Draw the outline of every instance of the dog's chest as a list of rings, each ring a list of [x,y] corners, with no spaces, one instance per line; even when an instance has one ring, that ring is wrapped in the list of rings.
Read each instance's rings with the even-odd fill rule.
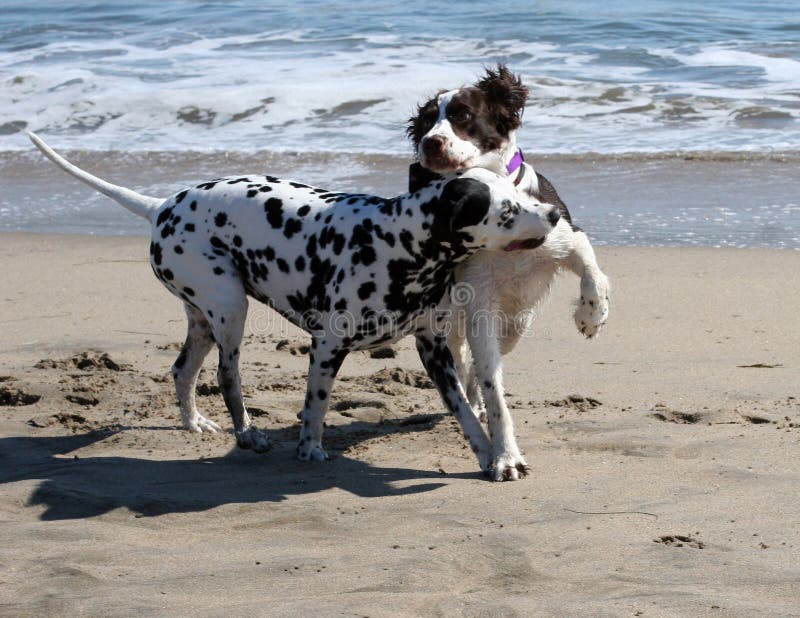
[[[498,251],[481,251],[456,269],[456,282],[468,286],[475,303],[486,309],[500,310],[510,315],[527,310],[536,305],[547,293],[559,268],[558,262],[551,259],[545,254],[537,253],[540,249],[527,251],[502,252]]]

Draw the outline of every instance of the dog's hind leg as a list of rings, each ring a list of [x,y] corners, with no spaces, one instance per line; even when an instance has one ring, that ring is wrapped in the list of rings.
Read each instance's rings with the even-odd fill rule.
[[[482,413],[483,403],[477,383],[472,359],[465,336],[466,332],[466,323],[464,317],[464,311],[459,309],[451,324],[451,328],[448,334],[447,340],[449,348],[453,356],[459,379],[466,393],[467,399],[474,413],[482,420],[484,415]]]
[[[267,451],[271,446],[265,433],[251,426],[250,419],[243,402],[239,369],[240,348],[247,314],[248,302],[242,283],[237,279],[216,277],[214,287],[209,289],[213,296],[193,296],[190,302],[201,310],[209,323],[219,352],[218,381],[226,406],[232,418],[237,444],[240,448],[263,452]]]
[[[198,412],[195,399],[195,391],[198,374],[205,358],[214,345],[211,326],[203,313],[186,302],[185,307],[188,323],[187,337],[180,353],[172,367],[172,371],[183,424],[184,428],[197,433],[218,431],[221,427],[212,420],[206,418]]]
[[[334,380],[347,354],[346,350],[337,347],[333,337],[329,335],[325,337],[313,337],[310,355],[306,397],[304,407],[300,414],[301,426],[300,438],[297,448],[297,458],[303,461],[314,460],[318,462],[329,458],[322,446],[322,437],[325,417]]]
[[[487,419],[486,414],[485,403],[478,382],[476,370],[473,362],[470,357],[470,362],[466,372],[466,378],[462,378],[462,385],[464,385],[468,401],[476,416],[484,423]]]
[[[491,446],[477,416],[467,402],[465,392],[459,380],[452,354],[443,335],[437,335],[430,332],[418,332],[416,335],[417,349],[423,364],[429,376],[439,391],[445,405],[459,422],[472,450],[476,455],[482,470],[488,473],[491,460]]]

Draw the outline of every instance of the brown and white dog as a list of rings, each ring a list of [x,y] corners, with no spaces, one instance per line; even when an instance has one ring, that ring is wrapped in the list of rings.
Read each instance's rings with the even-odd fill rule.
[[[519,78],[501,64],[495,70],[487,69],[486,75],[472,86],[441,92],[420,106],[409,122],[407,132],[415,148],[420,163],[412,166],[409,184],[412,191],[432,175],[445,174],[477,167],[512,177],[519,193],[558,206],[562,219],[537,249],[519,252],[481,251],[456,269],[456,285],[452,295],[456,318],[449,334],[449,343],[473,408],[479,411],[482,394],[493,450],[492,476],[497,480],[515,480],[531,471],[516,442],[512,420],[504,399],[502,379],[501,356],[511,351],[535,316],[535,309],[545,298],[558,272],[566,268],[581,277],[581,292],[574,318],[579,331],[588,338],[596,335],[608,318],[609,280],[598,266],[594,251],[585,233],[573,224],[567,208],[549,181],[524,161],[517,147],[515,131],[520,125],[528,91]]]

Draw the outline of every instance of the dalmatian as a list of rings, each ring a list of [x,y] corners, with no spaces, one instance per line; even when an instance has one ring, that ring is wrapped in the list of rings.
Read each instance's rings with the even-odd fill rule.
[[[472,86],[441,92],[418,107],[406,128],[419,160],[410,170],[410,189],[446,174],[477,168],[492,170],[512,180],[520,196],[553,204],[559,209],[562,219],[537,250],[516,252],[483,251],[457,266],[456,279],[462,292],[457,299],[457,327],[452,327],[449,342],[470,401],[477,410],[484,408],[493,448],[493,472],[506,480],[514,480],[529,473],[530,469],[516,442],[512,419],[505,402],[502,380],[501,357],[513,349],[534,318],[537,306],[546,298],[557,273],[563,270],[572,271],[581,278],[580,295],[574,317],[579,332],[588,338],[594,337],[605,323],[609,312],[609,280],[599,267],[588,236],[574,224],[567,208],[550,182],[526,162],[516,143],[516,130],[520,125],[528,91],[519,78],[501,64]]]
[[[238,366],[249,297],[267,305],[311,335],[310,361],[297,455],[301,461],[328,459],[322,444],[324,420],[334,379],[346,356],[352,351],[370,349],[413,334],[420,358],[448,410],[457,418],[482,470],[489,473],[492,462],[489,440],[467,401],[447,341],[445,306],[456,266],[481,249],[519,251],[542,244],[561,219],[557,208],[521,196],[507,178],[482,168],[444,176],[415,191],[392,198],[334,192],[271,176],[247,175],[219,178],[182,190],[166,198],[149,197],[99,179],[62,158],[34,134],[28,134],[35,145],[57,166],[151,223],[150,261],[153,271],[168,291],[183,301],[189,325],[186,339],[172,370],[184,427],[196,432],[217,431],[219,426],[199,413],[195,404],[195,384],[203,360],[215,345],[219,353],[218,382],[233,425],[237,446],[261,453],[271,445],[265,432],[253,427],[242,398]]]

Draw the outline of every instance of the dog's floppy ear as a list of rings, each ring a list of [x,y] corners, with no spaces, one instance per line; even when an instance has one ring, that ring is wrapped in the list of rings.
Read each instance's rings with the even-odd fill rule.
[[[439,201],[432,229],[433,236],[440,241],[452,242],[458,239],[460,229],[479,224],[487,216],[491,202],[491,192],[486,184],[472,178],[457,178],[447,183],[443,189]]]
[[[423,167],[418,161],[409,166],[409,170],[408,191],[411,193],[418,191],[432,182],[443,178],[441,175],[428,169]]]
[[[487,99],[492,112],[500,130],[506,133],[519,127],[521,123],[521,119],[529,91],[527,87],[523,85],[519,76],[514,74],[503,64],[498,64],[496,70],[486,69],[486,76],[474,85],[483,92]]]
[[[415,148],[419,147],[420,142],[426,133],[432,128],[436,121],[438,114],[438,96],[446,91],[441,89],[436,95],[424,103],[417,106],[416,114],[409,119],[406,128],[406,134],[413,144]]]

